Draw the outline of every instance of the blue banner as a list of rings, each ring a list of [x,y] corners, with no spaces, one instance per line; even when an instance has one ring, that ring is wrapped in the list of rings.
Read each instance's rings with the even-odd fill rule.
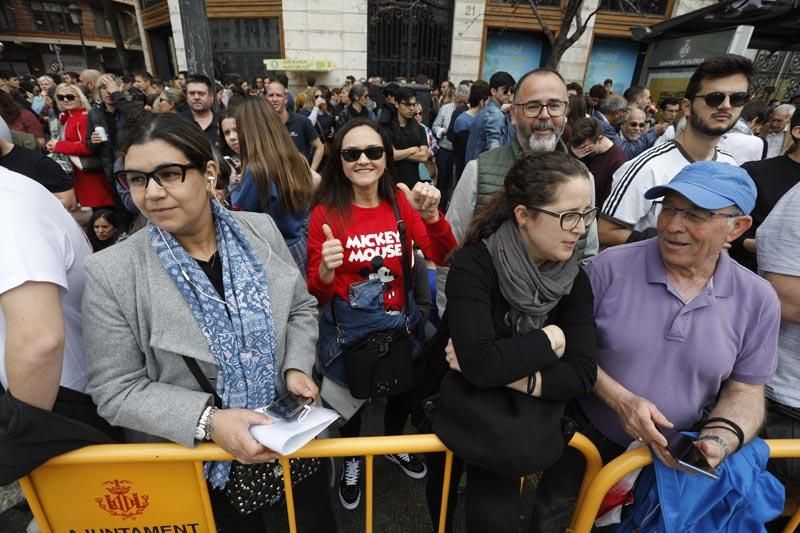
[[[490,29],[487,33],[486,45],[484,50],[481,77],[488,81],[492,74],[498,71],[506,71],[518,81],[525,73],[541,66],[543,44],[541,39],[531,33],[521,31],[505,30],[496,30]]]
[[[595,38],[584,82],[584,86],[586,93],[595,84],[603,84],[604,80],[609,78],[613,80],[613,92],[621,94],[632,85],[634,72],[638,58],[640,47],[638,43],[629,40],[605,38]]]

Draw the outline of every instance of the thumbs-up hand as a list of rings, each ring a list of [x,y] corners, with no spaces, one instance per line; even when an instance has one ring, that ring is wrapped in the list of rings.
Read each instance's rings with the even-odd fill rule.
[[[319,270],[320,278],[325,282],[330,284],[333,280],[335,269],[343,264],[344,254],[344,249],[340,240],[335,238],[329,225],[323,223],[322,228],[326,240],[322,243],[321,260]]]
[[[404,183],[398,183],[397,186],[404,194],[411,205],[427,223],[432,223],[438,221],[439,217],[439,211],[438,206],[441,195],[440,191],[430,183],[421,182],[417,182],[411,191]]]

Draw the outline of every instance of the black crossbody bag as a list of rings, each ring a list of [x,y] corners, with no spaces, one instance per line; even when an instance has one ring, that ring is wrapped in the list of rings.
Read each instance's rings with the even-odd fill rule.
[[[352,396],[358,399],[365,399],[400,395],[409,391],[414,384],[409,307],[413,295],[410,290],[411,282],[411,275],[410,257],[407,248],[405,223],[400,216],[397,206],[393,204],[393,210],[397,221],[402,255],[403,275],[403,290],[407,301],[403,311],[405,318],[405,328],[378,331],[370,334],[366,339],[350,347],[344,348],[343,353],[348,382]],[[335,305],[332,301],[331,310],[337,332],[341,331],[336,315]]]
[[[232,461],[229,477],[224,492],[235,509],[243,515],[251,514],[258,511],[266,505],[273,505],[283,500],[284,494],[284,485],[283,472],[280,462],[266,463],[243,464],[236,461]],[[296,459],[292,458],[290,462],[292,484],[296,485],[320,470],[321,462],[319,458]],[[184,361],[204,392],[211,394],[214,398],[215,405],[222,407],[222,402],[216,391],[200,368],[196,360],[187,356],[183,356]]]

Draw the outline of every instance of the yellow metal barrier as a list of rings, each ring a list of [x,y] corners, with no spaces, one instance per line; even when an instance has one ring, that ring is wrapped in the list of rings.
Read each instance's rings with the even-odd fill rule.
[[[653,461],[649,448],[640,448],[623,454],[610,462],[594,477],[582,502],[576,509],[573,521],[573,532],[578,533],[589,532],[605,495],[617,482],[630,472],[648,465]],[[770,458],[793,458],[800,457],[800,439],[771,439],[766,441],[770,449]],[[800,509],[798,509],[782,533],[792,533],[800,524]]]
[[[87,447],[52,459],[21,480],[20,484],[42,532],[70,533],[91,530],[126,530],[130,533],[212,533],[216,531],[207,488],[202,471],[203,461],[230,460],[230,455],[214,444],[202,444],[193,449],[174,444],[120,444]],[[370,533],[373,529],[373,456],[384,454],[446,452],[446,457],[439,525],[439,532],[444,533],[453,455],[434,434],[381,437],[339,438],[314,440],[296,453],[280,458],[284,473],[290,472],[289,458],[366,456],[365,493],[365,530]],[[591,482],[602,466],[599,454],[591,442],[582,435],[576,434],[570,443],[586,457],[587,467],[578,501],[579,509]],[[296,533],[295,510],[291,481],[288,475],[284,476],[288,519],[291,533]]]

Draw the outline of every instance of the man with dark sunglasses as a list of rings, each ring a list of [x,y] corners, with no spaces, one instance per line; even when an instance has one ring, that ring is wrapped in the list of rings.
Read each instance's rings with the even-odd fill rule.
[[[480,112],[471,128],[466,151],[465,161],[468,162],[474,159],[482,152],[503,146],[510,145],[514,135],[514,127],[511,122],[510,114],[505,109],[511,105],[514,94],[515,80],[508,72],[500,71],[492,75],[489,82],[491,95],[490,101]]]
[[[409,88],[401,87],[396,92],[397,109],[396,120],[391,121],[387,127],[394,149],[393,155],[398,182],[405,183],[411,190],[420,179],[419,164],[428,161],[428,150],[427,137],[423,128],[414,118],[417,107],[416,93]]]
[[[629,159],[633,159],[652,146],[664,130],[660,125],[647,129],[648,125],[645,111],[637,107],[629,107],[621,123],[620,134],[613,140],[622,150]]]
[[[673,140],[649,149],[622,166],[614,173],[611,193],[604,204],[598,222],[600,245],[608,247],[653,236],[656,223],[656,213],[650,202],[644,198],[644,192],[653,187],[667,183],[682,169],[693,162],[714,160],[736,165],[734,157],[718,149],[720,138],[736,124],[743,106],[749,100],[749,88],[754,72],[751,60],[738,55],[729,54],[708,59],[700,65],[690,79],[681,105],[688,122],[684,131]]]

